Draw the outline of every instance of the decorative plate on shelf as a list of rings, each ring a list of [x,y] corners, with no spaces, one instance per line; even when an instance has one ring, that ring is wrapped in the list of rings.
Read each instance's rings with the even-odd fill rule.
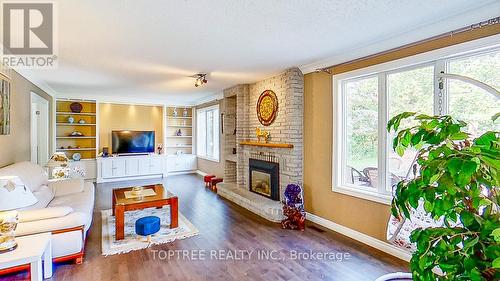
[[[259,121],[262,125],[267,126],[271,125],[275,120],[277,115],[278,109],[278,100],[276,94],[271,90],[265,90],[260,96],[257,103],[257,113]]]
[[[73,113],[81,113],[81,112],[83,108],[82,104],[78,102],[74,102],[70,104],[70,108]]]
[[[82,160],[81,159],[81,154],[79,153],[75,153],[72,155],[72,159],[76,161]]]

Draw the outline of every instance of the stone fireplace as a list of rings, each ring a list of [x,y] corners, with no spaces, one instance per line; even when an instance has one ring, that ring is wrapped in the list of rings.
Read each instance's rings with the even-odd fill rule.
[[[286,186],[291,183],[302,185],[303,177],[303,74],[297,67],[287,70],[281,74],[252,84],[237,85],[224,91],[224,132],[230,132],[224,134],[224,183],[218,186],[218,194],[269,220],[277,222],[283,219],[281,202]],[[275,121],[269,126],[264,126],[259,122],[256,110],[256,106],[259,96],[266,90],[272,90],[277,96],[279,108]],[[270,133],[269,146],[254,145],[258,140],[255,133],[257,127]]]

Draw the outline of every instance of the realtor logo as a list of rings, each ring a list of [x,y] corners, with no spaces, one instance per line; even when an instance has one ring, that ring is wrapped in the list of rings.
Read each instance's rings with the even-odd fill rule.
[[[56,59],[54,30],[55,24],[54,3],[50,3],[36,2],[37,3],[4,2],[2,5],[2,42],[3,47],[2,54],[2,62],[10,67],[33,68],[49,68],[53,67]]]

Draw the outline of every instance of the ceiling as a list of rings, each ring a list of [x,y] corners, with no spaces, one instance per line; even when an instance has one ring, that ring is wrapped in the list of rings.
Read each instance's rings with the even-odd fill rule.
[[[30,73],[49,90],[59,96],[74,97],[98,97],[103,100],[114,101],[140,100],[147,102],[174,104],[195,104],[209,98],[223,89],[241,83],[254,82],[280,72],[289,67],[296,66],[306,69],[325,66],[388,49],[449,31],[498,16],[500,9],[500,1],[490,0],[421,0],[417,1],[401,0],[306,0],[271,1],[267,0],[239,1],[229,0],[138,1],[134,0],[58,0],[57,4],[58,14],[58,68],[53,70],[34,70]],[[188,76],[207,72],[208,83],[198,88],[194,87],[195,80]]]

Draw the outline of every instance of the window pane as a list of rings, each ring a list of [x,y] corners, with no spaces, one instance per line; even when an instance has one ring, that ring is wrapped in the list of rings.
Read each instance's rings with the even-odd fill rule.
[[[343,180],[344,183],[353,184],[358,186],[373,187],[377,187],[377,149],[378,139],[377,135],[378,125],[378,81],[377,76],[360,80],[345,82],[343,94],[345,98],[345,122],[344,127],[345,137],[344,150],[345,152]]]
[[[197,149],[197,155],[204,156],[206,155],[206,112],[203,110],[198,110],[197,113]]]
[[[214,119],[213,126],[213,144],[214,142],[213,149],[213,158],[219,160],[220,155],[219,154],[219,120],[220,122],[219,115],[219,110],[217,109],[216,108],[213,112],[213,121]]]
[[[208,107],[210,108],[197,109],[197,155],[199,156],[211,158],[219,161],[219,111],[218,107]]]
[[[387,78],[388,108],[388,115],[389,119],[403,112],[410,111],[429,115],[433,115],[434,67],[430,66],[389,74]],[[405,178],[411,166],[417,151],[413,149],[408,149],[402,157],[395,153],[392,147],[393,140],[396,134],[392,132],[388,135],[387,164],[387,190],[391,191],[394,184]],[[403,121],[400,127],[403,128],[410,126],[417,125],[413,122],[407,122]]]
[[[207,126],[206,133],[207,131],[206,141],[206,145],[207,147],[206,152],[206,156],[210,157],[214,156],[213,152],[214,142],[214,128],[213,123],[214,121],[213,110],[209,110],[211,111],[207,111]]]
[[[449,107],[449,114],[456,118],[464,121],[468,123],[467,131],[477,136],[489,130],[500,130],[500,121],[493,123],[491,117],[499,112],[500,102],[498,98],[478,87],[461,81],[448,79]],[[496,88],[500,90],[500,51],[452,60],[448,64],[449,73],[462,75],[473,78]]]

